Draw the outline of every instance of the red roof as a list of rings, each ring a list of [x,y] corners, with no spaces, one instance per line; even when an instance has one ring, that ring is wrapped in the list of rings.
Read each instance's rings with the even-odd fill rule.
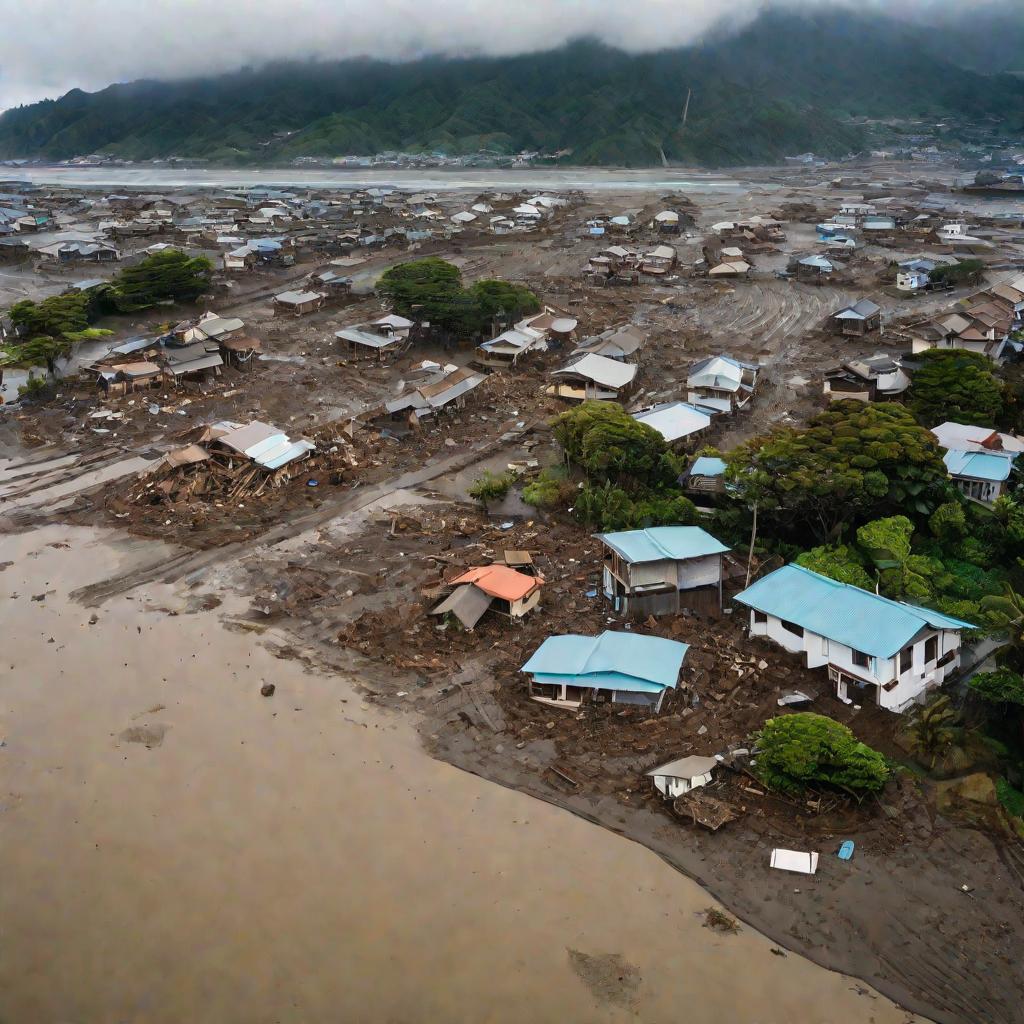
[[[503,565],[495,565],[473,567],[451,581],[452,585],[465,584],[473,584],[490,596],[509,601],[519,600],[527,596],[544,581],[540,578],[530,576]]]

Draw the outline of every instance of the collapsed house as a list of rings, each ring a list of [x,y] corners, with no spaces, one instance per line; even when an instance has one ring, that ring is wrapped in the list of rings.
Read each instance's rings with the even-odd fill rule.
[[[646,776],[651,778],[655,789],[667,799],[673,800],[711,782],[713,770],[721,764],[715,757],[690,755],[654,768],[646,772]]]
[[[398,420],[405,419],[412,427],[444,410],[460,409],[464,407],[466,395],[480,385],[486,378],[485,374],[468,367],[459,368],[453,364],[447,364],[424,382],[405,392],[397,398],[385,402],[383,406],[366,414],[366,418],[372,421],[384,419]]]
[[[596,637],[568,635],[548,637],[520,670],[529,676],[529,694],[532,699],[551,706],[577,709],[586,701],[598,703],[606,701],[637,706],[660,713],[667,695],[676,690],[689,645],[673,640],[624,632],[606,631]]]
[[[356,355],[370,354],[381,360],[386,355],[392,355],[403,351],[409,346],[411,339],[411,332],[415,325],[413,322],[395,314],[390,314],[369,323],[356,325],[336,332],[335,337],[346,346],[351,354]]]
[[[891,711],[903,712],[916,703],[923,703],[927,694],[958,669],[962,632],[976,626],[929,609],[898,602],[818,574],[791,563],[760,579],[733,599],[750,609],[750,635],[766,637],[789,651],[804,654],[808,668],[826,667],[839,699],[849,702],[876,704]]]
[[[624,615],[652,615],[677,614],[684,605],[684,597],[692,605],[722,607],[723,557],[730,549],[701,528],[694,526],[666,526],[594,535],[605,547],[603,566],[603,592],[617,613]]]
[[[756,389],[761,368],[759,364],[744,362],[725,355],[719,355],[701,361],[692,367],[687,379],[688,402],[700,408],[705,408],[716,414],[724,413],[731,414],[743,409],[749,402]]]
[[[638,368],[636,364],[623,362],[600,355],[590,353],[578,357],[562,368],[552,372],[553,383],[543,388],[542,393],[549,396],[580,402],[591,400],[615,401],[629,392],[635,384]]]
[[[590,353],[621,361],[636,361],[647,340],[647,336],[636,325],[626,325],[615,328],[611,328],[595,336],[586,339],[576,347],[571,354],[577,356]]]
[[[576,319],[550,306],[545,306],[541,312],[521,319],[512,327],[477,347],[476,362],[492,368],[511,368],[526,353],[534,350],[545,351],[552,345],[559,347],[574,336],[578,323]]]
[[[851,399],[867,402],[885,401],[898,398],[910,387],[910,379],[898,360],[883,353],[878,353],[870,357],[848,362],[826,371],[824,375],[823,392],[831,401]]]
[[[433,615],[453,615],[468,630],[472,630],[487,611],[491,610],[514,621],[520,621],[538,605],[544,578],[521,572],[507,565],[495,564],[469,569],[449,581],[452,591],[429,613]]]
[[[268,487],[279,487],[290,479],[296,464],[306,458],[316,447],[313,442],[304,439],[294,440],[274,426],[258,421],[243,424],[222,421],[203,428],[194,442],[169,452],[142,473],[148,480],[147,489],[174,502],[196,497],[230,500],[259,495]]]

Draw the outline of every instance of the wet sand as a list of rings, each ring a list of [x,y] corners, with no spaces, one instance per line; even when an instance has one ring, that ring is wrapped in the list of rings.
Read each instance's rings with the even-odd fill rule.
[[[775,956],[770,942],[750,930],[723,936],[701,925],[710,897],[647,850],[563,811],[433,760],[421,749],[410,723],[363,704],[350,681],[306,673],[296,661],[276,659],[254,635],[224,628],[219,610],[189,613],[184,594],[161,586],[114,598],[94,612],[69,600],[69,591],[153,558],[155,545],[118,540],[94,530],[48,527],[0,539],[0,587],[5,641],[0,683],[3,789],[0,908],[6,938],[0,956],[0,1019],[13,1022],[163,1022],[474,1021],[596,1021],[904,1024],[915,1019],[865,986],[794,955]],[[264,680],[278,686],[272,699],[258,695]]]

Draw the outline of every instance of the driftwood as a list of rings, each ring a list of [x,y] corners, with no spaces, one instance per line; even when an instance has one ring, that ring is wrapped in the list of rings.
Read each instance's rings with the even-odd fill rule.
[[[724,825],[740,816],[730,805],[707,794],[698,789],[675,799],[672,805],[674,813],[683,818],[689,817],[694,824],[699,824],[711,831],[716,831]]]

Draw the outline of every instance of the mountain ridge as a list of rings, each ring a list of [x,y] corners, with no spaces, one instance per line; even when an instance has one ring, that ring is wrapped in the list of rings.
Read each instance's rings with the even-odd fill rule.
[[[0,115],[0,158],[66,159],[95,152],[137,160],[174,156],[228,163],[263,163],[388,151],[466,153],[487,149],[502,153],[568,150],[573,164],[652,166],[662,161],[720,167],[771,161],[808,149],[832,157],[863,149],[868,139],[855,118],[920,117],[1000,120],[1011,132],[1024,128],[1024,81],[1011,75],[986,76],[937,56],[934,37],[889,19],[833,12],[814,16],[770,10],[742,31],[679,49],[633,56],[592,40],[580,40],[558,50],[510,57],[429,57],[399,65],[363,57],[336,62],[282,62],[210,77],[169,81],[145,80],[110,86],[94,94],[73,89],[60,98],[13,109]],[[685,130],[681,116],[688,88],[694,91]]]

